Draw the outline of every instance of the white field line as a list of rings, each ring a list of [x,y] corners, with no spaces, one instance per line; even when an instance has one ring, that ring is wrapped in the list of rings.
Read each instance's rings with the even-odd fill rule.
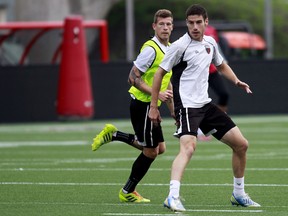
[[[82,172],[85,171],[89,172],[91,171],[118,172],[129,171],[132,169],[128,168],[0,168],[0,172],[13,171],[19,171],[40,172],[46,172],[71,171],[73,172],[78,171]],[[202,172],[203,171],[207,171],[212,172],[210,171],[221,172],[231,172],[231,168],[187,168],[184,170],[191,171],[198,171]],[[261,171],[259,172],[268,171],[273,171],[271,172],[278,171],[282,171],[287,172],[288,168],[247,168],[244,170],[249,171]],[[161,171],[165,171],[170,172],[172,168],[150,168],[149,171],[157,171],[157,172]]]
[[[72,125],[58,126],[57,125],[52,127],[51,128],[46,126],[32,127],[20,128],[22,127],[6,127],[0,126],[0,134],[3,133],[15,134],[20,133],[28,133],[26,134],[39,132],[42,133],[55,133],[72,132],[70,133],[76,132],[80,132],[95,131],[95,134],[101,131],[103,127],[96,127],[92,128],[88,126],[74,126]],[[266,127],[253,127],[253,125],[250,126],[245,126],[245,128],[240,126],[241,131],[247,133],[251,132],[256,133],[266,133],[264,134],[271,133],[276,134],[281,133],[279,134],[285,133],[288,131],[288,127],[276,126],[274,124],[272,128],[268,126]],[[169,124],[163,124],[161,125],[165,128],[166,127],[165,131],[169,131],[167,130],[175,127],[173,122],[169,122]],[[118,129],[125,128],[127,131],[128,124],[122,124],[122,126],[117,124]],[[133,129],[130,125],[131,128],[129,132],[133,133]]]
[[[175,212],[174,214],[145,214],[137,213],[139,214],[135,213],[104,213],[101,215],[116,216],[175,216]],[[179,215],[186,215],[182,213],[182,214]]]
[[[76,140],[72,141],[0,141],[0,148],[5,148],[29,146],[75,146],[90,145],[91,140]],[[272,145],[276,142],[274,140],[270,140],[264,139],[266,140],[260,140],[250,141],[250,145]],[[210,141],[212,142],[208,142],[202,143],[204,142],[199,142],[198,145],[215,145],[215,141]],[[288,140],[283,140],[281,141],[277,141],[277,145],[288,145]],[[169,143],[169,145],[178,145],[178,141],[176,140],[174,144],[174,142]],[[110,144],[117,144],[117,145],[121,142],[114,142]],[[288,133],[288,128],[287,130],[287,135]],[[287,137],[288,139],[288,134]]]
[[[122,126],[127,128],[127,127],[131,128],[132,133],[132,127],[129,119],[123,120],[111,120],[95,121],[72,123],[74,122],[68,123],[55,123],[23,124],[0,124],[0,133],[4,132],[7,133],[16,133],[20,132],[24,133],[28,132],[49,132],[53,133],[53,132],[76,131],[84,131],[91,130],[96,132],[102,129],[106,123],[111,123],[116,125],[120,130]],[[231,116],[234,121],[238,124],[243,123],[252,124],[265,123],[269,124],[274,123],[282,123],[288,122],[288,115],[270,115],[272,116],[266,115],[257,115],[255,116]],[[166,127],[170,125],[170,127],[174,125],[174,121],[169,118],[163,118],[162,125]],[[279,130],[282,131],[282,130],[287,131],[284,127],[284,129],[279,126]],[[270,131],[268,125],[265,130]],[[260,131],[264,129],[259,129]]]
[[[246,213],[260,213],[264,211],[262,210],[212,210],[206,209],[208,210],[202,209],[198,209],[200,210],[194,209],[187,209],[187,212],[227,212],[232,213],[233,211],[233,213],[237,212]]]
[[[20,206],[27,205],[78,205],[85,206],[92,205],[98,205],[96,206],[102,205],[117,206],[121,206],[124,204],[112,204],[100,203],[102,204],[96,203],[69,203],[49,202],[12,202],[14,203],[8,202],[0,202],[1,205],[10,205],[8,206],[15,205],[22,205]],[[225,213],[223,212],[234,213],[238,212],[245,213],[260,213],[264,211],[265,210],[258,209],[260,210],[250,210],[238,209],[234,210],[220,209],[219,210],[213,209],[186,209],[186,212],[186,213],[190,212],[220,212]],[[168,214],[167,213],[159,214],[135,213],[111,213],[107,212],[109,213],[103,213],[100,215],[105,215],[110,216],[108,215],[115,216],[148,216],[174,216],[178,214],[174,214],[176,213]],[[218,207],[216,208],[223,207],[228,207],[226,206],[218,206],[220,205],[214,206],[209,205],[201,206],[197,206],[193,205],[193,208],[198,207]],[[142,204],[141,206],[153,207],[158,206],[160,205],[156,204]],[[279,206],[272,206],[272,208],[279,208],[279,207]],[[283,208],[287,208],[287,206],[280,206],[281,207]],[[186,214],[184,213],[182,213],[178,215],[184,215]],[[188,206],[190,205],[185,205],[186,207]],[[264,207],[267,208],[267,206]]]
[[[124,185],[121,183],[105,183],[101,182],[97,183],[85,183],[65,182],[0,182],[0,185],[31,185],[50,186],[119,186]],[[227,184],[229,183],[223,184],[192,184],[184,183],[180,185],[182,186],[186,186],[191,187],[191,186],[196,187],[226,187],[230,187],[234,185],[232,184]],[[258,187],[288,187],[288,184],[245,184],[245,186]],[[140,184],[138,185],[147,186],[157,186],[155,187],[164,186],[166,187],[170,184],[150,183],[143,183],[145,184]]]
[[[111,164],[121,162],[130,162],[135,160],[135,156],[130,158],[101,158],[79,159],[54,159],[48,160],[50,159],[44,160],[46,159],[38,160],[22,160],[18,160],[0,159],[0,167],[7,166],[17,166],[17,168],[22,168],[26,166],[33,165],[44,165],[67,164],[98,164],[97,166],[99,167],[104,164]],[[220,155],[208,156],[198,156],[193,158],[193,161],[209,161],[213,160],[222,161],[230,161],[231,159],[231,155],[229,154],[223,155],[225,154],[218,154]],[[283,160],[283,161],[288,159],[288,155],[274,154],[272,155],[254,155],[253,158],[249,158],[250,162],[252,160],[258,160],[260,159],[264,160],[273,159],[277,158],[277,160]],[[176,157],[174,156],[165,156],[160,159],[159,157],[158,161],[171,161]]]
[[[278,115],[280,116],[275,115],[267,116],[269,115],[261,116],[257,116],[257,115],[253,117],[251,116],[231,116],[234,122],[235,121],[237,123],[266,123],[270,124],[271,123],[275,123],[280,122],[278,123],[284,122],[288,122],[288,115]]]
[[[123,206],[123,203],[97,203],[91,202],[93,203],[75,202],[36,202],[38,201],[32,202],[13,202],[13,203],[3,201],[5,202],[0,202],[1,205],[12,205],[10,204],[17,205],[82,205],[90,205],[94,206],[95,205],[100,206],[98,205],[107,206]],[[198,205],[192,204],[194,205],[185,204],[186,208],[187,206],[191,206],[199,208],[207,207],[214,208],[218,208],[227,207],[227,205]],[[159,206],[159,204],[145,203],[144,203],[140,205],[143,206],[152,207]],[[266,206],[265,204],[265,208],[287,208],[288,206],[274,206],[276,205],[270,206]],[[129,205],[136,205],[138,204],[129,203]],[[168,214],[163,214],[166,215],[170,215]],[[173,214],[174,216],[176,215],[174,214]]]
[[[90,143],[88,141],[78,140],[76,141],[1,141],[0,144],[0,148],[15,147],[32,146],[73,146],[86,145]]]
[[[223,212],[232,213],[240,212],[243,213],[261,213],[264,211],[262,210],[220,210],[198,209],[186,209],[186,212],[214,212],[225,213]],[[101,215],[105,215],[122,216],[173,216],[177,215],[177,213],[172,214],[144,214],[138,213],[140,214],[134,213],[104,213]],[[181,215],[185,215],[185,212],[182,213],[178,214]]]
[[[224,212],[232,212],[253,213],[259,213],[266,210],[260,210],[262,209],[257,210],[238,208],[234,210],[230,209],[202,209],[205,208],[227,208],[227,205],[190,205],[186,203],[185,205],[187,213],[190,212]],[[73,202],[12,202],[14,203],[8,202],[0,202],[0,205],[9,205],[9,206],[13,205],[17,206],[30,205],[50,205],[48,206],[55,205],[68,205],[93,206],[112,206],[114,207],[123,206],[123,203],[95,203]],[[165,213],[161,214],[156,214],[128,213],[112,213],[107,212],[109,213],[103,213],[100,215],[113,215],[117,216],[117,215],[121,216],[123,214],[123,216],[125,215],[138,216],[136,215],[166,216],[173,216],[178,215],[174,213],[170,214]],[[265,209],[269,209],[282,208],[286,209],[288,206],[265,206]],[[159,204],[145,203],[144,205],[144,203],[140,205],[142,206],[153,207],[159,206]],[[138,205],[136,204],[130,203],[129,205]],[[183,213],[181,214],[177,214],[180,215],[186,215]],[[188,207],[192,207],[189,210]],[[196,208],[202,208],[200,209],[194,209]]]

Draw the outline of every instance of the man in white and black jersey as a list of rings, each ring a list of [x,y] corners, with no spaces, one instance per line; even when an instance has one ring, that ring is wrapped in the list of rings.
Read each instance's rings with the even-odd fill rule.
[[[248,93],[252,93],[248,84],[239,80],[232,70],[223,59],[218,50],[217,43],[212,37],[204,35],[205,28],[208,24],[208,16],[205,8],[199,5],[191,5],[186,12],[186,23],[189,31],[172,44],[166,53],[154,77],[149,115],[152,122],[157,125],[161,122],[161,118],[157,104],[158,94],[163,76],[172,70],[172,79],[174,106],[175,113],[178,124],[176,134],[180,140],[180,150],[173,162],[171,170],[170,193],[164,202],[164,206],[174,211],[186,211],[179,197],[181,179],[185,169],[193,154],[196,148],[197,138],[197,129],[200,128],[204,134],[211,134],[216,138],[229,146],[232,150],[232,166],[234,177],[234,187],[231,199],[232,205],[238,205],[246,207],[260,207],[260,205],[252,200],[245,192],[244,187],[244,175],[246,163],[246,154],[248,147],[248,142],[233,121],[212,102],[208,94],[208,85],[209,67],[212,62],[223,75],[237,86],[243,89]]]

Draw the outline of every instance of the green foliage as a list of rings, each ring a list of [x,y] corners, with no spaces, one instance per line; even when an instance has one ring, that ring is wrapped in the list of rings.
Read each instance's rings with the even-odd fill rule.
[[[137,50],[147,38],[153,34],[151,27],[151,25],[155,11],[161,8],[165,8],[171,10],[174,16],[174,20],[185,20],[185,10],[192,4],[201,4],[207,9],[210,20],[239,21],[239,20],[249,22],[255,32],[265,38],[264,29],[264,0],[242,0],[244,1],[232,0],[227,1],[221,0],[196,0],[198,1],[184,0],[134,0],[135,16],[136,46]],[[274,30],[273,34],[274,40],[274,56],[277,58],[288,58],[288,45],[286,41],[288,30],[288,25],[287,21],[288,15],[288,0],[270,0],[273,8],[273,20]],[[122,1],[115,5],[107,17],[109,22],[110,30],[112,33],[110,40],[112,44],[112,60],[114,52],[116,58],[125,58],[125,1]],[[118,35],[116,41],[113,29],[117,29],[116,31]],[[113,47],[115,47],[115,53]]]

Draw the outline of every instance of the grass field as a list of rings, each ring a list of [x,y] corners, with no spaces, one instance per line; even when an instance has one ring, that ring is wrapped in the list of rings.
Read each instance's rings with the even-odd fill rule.
[[[168,194],[171,164],[178,150],[178,140],[171,135],[175,129],[172,120],[164,119],[163,124],[167,146],[167,150],[165,154],[158,157],[145,177],[137,187],[139,193],[152,200],[150,204],[119,203],[118,193],[130,174],[130,168],[139,151],[119,142],[114,142],[104,146],[95,152],[91,151],[90,144],[95,134],[101,130],[106,122],[114,123],[120,130],[132,132],[129,120],[119,120],[99,121],[21,124],[0,124],[0,216],[7,216],[37,216],[41,215],[64,216],[116,215],[123,216],[137,216],[176,215],[161,205]],[[231,153],[229,148],[214,139],[208,142],[199,142],[195,154],[186,171],[182,182],[181,195],[185,200],[184,205],[188,211],[181,215],[198,215],[202,216],[218,215],[237,216],[241,215],[270,216],[284,216],[288,213],[288,115],[283,116],[234,116],[233,118],[250,142],[248,153],[248,160],[245,178],[246,190],[254,200],[261,204],[262,208],[253,208],[231,207],[229,200],[232,190]]]

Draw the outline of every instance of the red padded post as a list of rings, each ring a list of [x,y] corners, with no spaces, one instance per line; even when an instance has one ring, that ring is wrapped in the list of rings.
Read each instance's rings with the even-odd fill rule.
[[[86,39],[81,16],[70,16],[65,19],[64,28],[62,47],[62,56],[60,64],[57,103],[57,113],[60,117],[69,118],[91,118],[94,113],[94,109],[90,76],[86,46]]]

